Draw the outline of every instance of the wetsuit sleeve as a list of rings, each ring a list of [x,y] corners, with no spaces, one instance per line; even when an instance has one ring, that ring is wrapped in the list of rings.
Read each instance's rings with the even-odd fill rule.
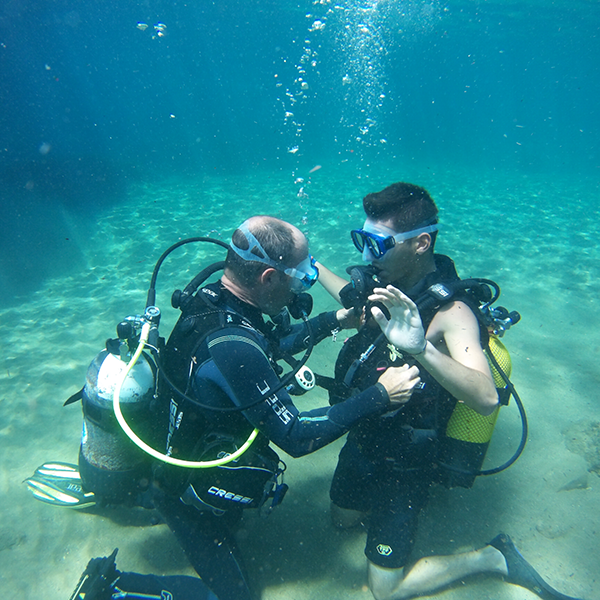
[[[364,417],[383,412],[389,406],[389,398],[384,388],[379,384],[369,387],[362,393],[332,407],[328,406],[305,412],[299,412],[286,390],[282,389],[275,394],[271,393],[280,382],[257,336],[243,328],[231,327],[216,333],[207,339],[211,359],[203,364],[195,373],[195,386],[198,391],[211,386],[219,388],[237,406],[251,406],[242,413],[249,422],[279,447],[292,456],[301,456],[317,450],[346,433],[353,425]]]
[[[293,354],[303,351],[308,347],[309,334],[307,324],[303,322],[295,325],[291,327],[289,332],[280,340],[280,348],[284,351]],[[336,315],[336,311],[322,313],[308,321],[311,327],[315,345],[333,334],[331,333],[340,327]]]

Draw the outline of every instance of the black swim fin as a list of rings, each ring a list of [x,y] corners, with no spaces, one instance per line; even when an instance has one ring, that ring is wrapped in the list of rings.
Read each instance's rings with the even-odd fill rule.
[[[88,564],[69,600],[112,600],[129,598],[133,599],[162,600],[219,600],[200,578],[182,575],[170,576],[145,575],[117,570],[115,562],[118,549],[115,549],[110,556],[91,559]]]
[[[54,505],[79,509],[88,508],[96,504],[95,494],[84,490],[77,466],[68,463],[56,462],[48,462],[40,466],[35,472],[33,476],[23,481],[36,499]]]
[[[489,544],[501,552],[505,558],[508,570],[507,581],[513,584],[523,587],[532,591],[544,600],[582,600],[565,595],[559,592],[550,586],[525,559],[516,548],[510,537],[506,534],[501,533],[492,540]]]
[[[114,585],[119,578],[121,574],[116,568],[115,560],[119,548],[117,548],[107,557],[102,557],[91,559],[81,577],[73,593],[70,597],[70,600],[111,600],[113,597]]]

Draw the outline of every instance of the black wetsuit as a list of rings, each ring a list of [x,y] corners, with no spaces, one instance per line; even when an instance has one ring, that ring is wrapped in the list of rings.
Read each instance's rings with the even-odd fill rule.
[[[368,559],[382,567],[397,568],[404,566],[413,546],[419,512],[426,505],[430,484],[438,479],[438,466],[436,461],[440,440],[457,401],[426,370],[420,369],[421,385],[414,392],[409,402],[396,412],[366,419],[353,427],[341,452],[330,493],[333,502],[340,507],[369,513],[368,537],[365,552]],[[382,332],[372,319],[354,336],[345,343],[336,364],[336,380],[340,383],[346,379],[346,384],[337,386],[337,393],[353,394],[371,384],[386,367],[415,363],[410,356],[403,357],[384,339],[364,364],[357,369],[351,382],[346,376],[353,363]],[[429,274],[406,294],[416,301],[432,284],[459,281],[453,262],[445,256],[436,255],[436,271]],[[428,328],[438,309],[434,307],[421,313],[424,329]]]
[[[276,361],[285,352],[294,354],[306,349],[308,332],[304,324],[278,331],[264,321],[260,310],[241,301],[217,283],[203,287],[186,307],[163,352],[163,367],[177,386],[205,405],[225,408],[249,406],[247,410],[235,412],[221,412],[204,408],[165,389],[164,397],[170,398],[170,430],[166,448],[172,456],[189,460],[213,459],[221,451],[240,446],[256,427],[261,431],[258,437],[236,465],[236,469],[244,464],[271,470],[279,458],[269,446],[269,439],[292,456],[302,456],[320,448],[341,436],[364,417],[383,413],[390,403],[385,388],[376,382],[342,403],[305,412],[299,412],[285,388],[274,394],[270,392],[280,383]],[[195,470],[162,466],[157,469],[155,503],[183,547],[190,561],[205,583],[223,600],[248,600],[251,596],[239,554],[228,526],[240,518],[242,507],[260,504],[251,481],[246,494],[243,468],[233,473],[229,464],[223,468]],[[334,313],[326,313],[310,320],[316,341],[322,340],[338,326]],[[210,506],[228,509],[218,517]],[[183,495],[187,504],[179,498]]]

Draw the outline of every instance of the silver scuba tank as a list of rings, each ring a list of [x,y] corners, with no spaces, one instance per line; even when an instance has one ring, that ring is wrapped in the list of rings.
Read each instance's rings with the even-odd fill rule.
[[[113,398],[116,386],[128,365],[126,361],[105,349],[94,358],[87,371],[86,382],[82,395],[82,403],[84,416],[80,455],[80,471],[84,487],[111,502],[135,501],[133,497],[150,483],[150,457],[131,442],[119,425],[113,412]],[[151,418],[150,405],[155,395],[156,367],[151,357],[143,353],[123,383],[119,396],[122,412],[135,430],[143,431]]]

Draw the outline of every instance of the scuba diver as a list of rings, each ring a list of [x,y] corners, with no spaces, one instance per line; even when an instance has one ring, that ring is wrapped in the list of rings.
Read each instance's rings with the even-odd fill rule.
[[[346,341],[337,360],[334,380],[317,375],[317,383],[329,389],[330,402],[334,405],[370,386],[380,371],[392,365],[418,365],[421,380],[403,406],[396,411],[364,419],[350,430],[346,443],[340,453],[330,492],[334,525],[349,528],[364,521],[367,528],[366,554],[370,589],[377,600],[400,600],[428,594],[476,573],[497,573],[512,583],[530,589],[545,600],[570,598],[550,587],[517,550],[508,535],[500,534],[480,550],[448,556],[430,556],[410,562],[420,512],[427,502],[431,484],[470,487],[480,471],[500,404],[506,404],[512,392],[523,417],[524,433],[519,452],[502,468],[515,461],[526,441],[526,420],[519,398],[505,373],[496,359],[509,358],[503,346],[487,329],[494,323],[503,331],[521,318],[501,307],[501,317],[492,319],[490,307],[500,291],[490,280],[460,280],[451,259],[433,252],[439,226],[437,206],[424,188],[400,181],[362,199],[367,218],[363,228],[351,231],[352,241],[368,266],[349,267],[350,284],[317,262],[321,275],[319,282],[345,307],[353,306],[362,323],[357,334]],[[489,291],[489,283],[499,290],[493,299]]]
[[[117,572],[114,563],[116,551],[108,557],[91,560],[72,598],[137,597],[163,585],[159,597],[218,598],[222,600],[249,600],[252,596],[243,562],[232,533],[245,508],[256,508],[268,512],[282,500],[287,488],[282,479],[285,466],[269,442],[295,457],[306,455],[341,437],[362,419],[400,408],[419,381],[417,367],[400,366],[381,371],[368,387],[337,404],[300,413],[289,395],[314,387],[313,373],[303,367],[313,345],[345,326],[349,311],[343,308],[308,319],[313,299],[306,293],[319,278],[304,235],[293,225],[269,216],[254,216],[243,223],[233,234],[225,262],[204,270],[182,291],[175,291],[171,303],[183,311],[166,344],[158,335],[159,310],[154,305],[153,283],[144,317],[119,324],[119,340],[111,340],[89,368],[86,386],[66,402],[83,401],[84,429],[78,469],[62,463],[46,463],[26,483],[37,498],[53,504],[86,506],[94,501],[156,508],[174,534],[201,580],[183,577],[174,579]],[[220,281],[204,284],[207,274],[225,267]],[[284,376],[277,360],[285,360],[293,369]],[[154,362],[142,352],[145,344],[153,350]],[[289,315],[304,322],[292,326]],[[138,321],[143,323],[140,335],[135,334]],[[113,373],[123,373],[116,385]],[[302,362],[293,357],[304,350]],[[123,430],[115,433],[116,419]],[[154,280],[165,253],[155,268]]]

